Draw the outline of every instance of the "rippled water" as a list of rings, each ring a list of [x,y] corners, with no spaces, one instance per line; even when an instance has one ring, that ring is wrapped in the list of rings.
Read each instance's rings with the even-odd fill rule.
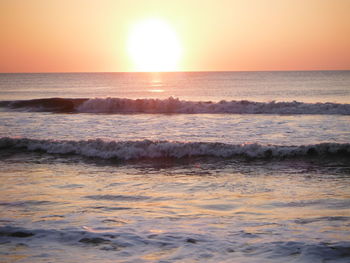
[[[239,143],[254,142],[266,144],[293,145],[313,144],[327,142],[349,143],[350,139],[350,116],[336,115],[289,115],[275,116],[258,114],[252,115],[232,114],[228,116],[224,114],[205,114],[197,115],[159,114],[107,115],[85,114],[62,114],[22,112],[2,112],[0,118],[3,126],[0,130],[0,137],[10,136],[40,139],[72,140],[101,138],[107,140],[142,140],[146,139],[157,140],[184,141],[185,142],[198,141],[230,143],[234,144]]]
[[[59,262],[89,261],[106,262],[152,262],[156,261],[203,262],[260,262],[261,258],[268,262],[320,262],[327,259],[345,263],[349,258],[350,211],[349,190],[350,182],[349,167],[336,167],[291,161],[279,162],[235,162],[215,161],[211,162],[165,161],[157,163],[141,162],[119,165],[94,162],[90,160],[67,160],[63,157],[50,157],[39,154],[6,155],[1,158],[1,206],[2,212],[0,234],[2,258],[9,261],[16,258],[29,262],[45,262],[53,258]]]
[[[0,262],[284,262],[333,262],[348,263],[350,258],[350,117],[346,112],[350,99],[350,72],[279,72],[237,73],[224,72],[220,73],[108,74],[0,74]],[[101,105],[109,100],[93,100],[97,97],[140,98],[159,98],[161,105],[170,95],[188,100],[191,105],[198,101],[245,100],[265,102],[264,107],[272,100],[306,103],[312,103],[311,108],[323,107],[323,111],[288,114],[279,111],[250,114],[224,113],[152,113],[99,112],[59,111],[34,108],[7,108],[8,101],[26,100],[24,104],[32,103],[31,99],[55,97],[66,98],[86,98]],[[346,111],[333,111],[341,103]]]

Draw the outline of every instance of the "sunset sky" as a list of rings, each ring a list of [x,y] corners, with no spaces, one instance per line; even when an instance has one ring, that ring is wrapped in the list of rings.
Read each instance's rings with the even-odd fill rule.
[[[350,0],[344,0],[114,0],[0,0],[0,72],[107,72],[155,70],[206,71],[299,70],[327,70],[350,69]],[[144,47],[156,43],[163,43],[154,49],[160,52],[158,56]],[[144,32],[151,37],[145,43],[140,32]],[[147,66],[152,61],[157,64]],[[159,21],[155,23],[146,21]]]

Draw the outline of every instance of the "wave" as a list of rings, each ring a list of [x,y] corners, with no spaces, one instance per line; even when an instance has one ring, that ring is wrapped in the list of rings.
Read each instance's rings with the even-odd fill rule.
[[[2,137],[0,140],[0,150],[37,151],[52,154],[69,154],[78,155],[84,157],[89,157],[105,159],[116,159],[125,160],[142,159],[165,158],[175,158],[204,157],[227,158],[241,157],[245,158],[254,159],[291,158],[314,157],[350,157],[350,144],[329,143],[325,143],[309,145],[294,146],[264,145],[255,143],[251,144],[232,144],[201,142],[181,142],[144,140],[140,141],[104,141],[100,139],[75,141],[71,140],[40,140],[24,138],[16,138]]]
[[[0,107],[27,111],[42,112],[75,112],[77,107],[89,99],[78,99],[56,98],[44,98],[42,99],[23,100],[7,101],[0,101]]]
[[[147,235],[139,233],[136,229],[135,231],[122,229],[117,230],[110,228],[101,229],[85,226],[79,227],[72,227],[64,229],[44,228],[27,228],[8,225],[6,226],[0,226],[0,241],[4,244],[13,243],[28,247],[33,254],[33,243],[41,248],[45,244],[48,248],[45,254],[41,253],[40,257],[53,257],[58,254],[54,248],[60,245],[69,245],[71,249],[78,247],[80,252],[88,253],[88,251],[97,249],[103,251],[103,253],[109,257],[115,257],[115,252],[125,251],[124,258],[128,257],[134,259],[145,253],[167,249],[179,249],[184,254],[183,258],[201,254],[205,250],[210,247],[210,251],[213,255],[215,260],[210,262],[220,262],[224,258],[230,259],[226,262],[231,262],[233,252],[239,253],[241,258],[246,257],[250,259],[259,259],[253,262],[322,262],[326,261],[335,262],[349,262],[350,255],[349,251],[350,247],[350,241],[324,242],[308,240],[300,241],[277,240],[277,241],[262,240],[260,236],[244,231],[236,231],[230,234],[235,236],[237,242],[224,242],[212,234],[192,233],[188,231],[184,231],[180,228],[177,232],[171,231],[165,231],[154,233]],[[247,238],[254,238],[255,242],[247,242]],[[66,259],[71,259],[71,255],[63,258]],[[204,257],[199,257],[201,263]],[[89,248],[89,250],[81,250],[85,248]],[[265,261],[265,258],[270,260]]]
[[[211,114],[218,114],[222,113],[227,114],[315,114],[350,115],[350,104],[326,103],[306,103],[294,101],[292,102],[257,102],[244,100],[238,101],[227,101],[223,100],[219,102],[203,101],[186,101],[171,97],[166,99],[137,99],[115,98],[95,98],[91,99],[85,98],[76,99],[60,98],[35,99],[31,100],[0,101],[0,107],[16,110],[54,112],[65,113],[111,113],[120,114],[137,113],[160,114],[164,113],[189,114],[198,114],[202,113]]]

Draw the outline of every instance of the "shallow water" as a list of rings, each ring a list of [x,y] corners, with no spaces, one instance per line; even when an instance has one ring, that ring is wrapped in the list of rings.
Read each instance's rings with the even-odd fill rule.
[[[262,262],[322,262],[348,262],[350,255],[349,251],[350,219],[349,166],[333,168],[334,164],[322,165],[299,161],[266,162],[226,161],[198,162],[186,161],[165,161],[155,164],[148,161],[120,164],[104,163],[81,159],[68,160],[64,157],[43,155],[39,153],[9,154],[1,158],[1,206],[2,212],[0,234],[2,258],[9,261],[18,257],[24,262],[46,262],[53,258],[58,262],[90,261],[105,262],[176,262]]]
[[[27,112],[0,112],[0,121],[2,125],[0,132],[0,137],[5,137],[9,135],[13,137],[21,137],[37,139],[76,140],[83,140],[99,138],[109,141],[114,140],[122,141],[129,140],[142,140],[146,139],[191,142],[218,142],[235,144],[250,143],[274,144],[279,145],[302,145],[329,142],[346,143],[350,142],[350,116],[336,115],[290,115],[238,114],[185,114],[134,114],[130,115],[118,114],[101,115],[97,114],[62,114]]]

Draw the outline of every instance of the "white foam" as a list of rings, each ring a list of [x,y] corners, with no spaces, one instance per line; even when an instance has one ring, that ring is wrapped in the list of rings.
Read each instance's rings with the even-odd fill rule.
[[[167,99],[138,99],[134,100],[130,99],[114,98],[101,98],[89,99],[76,108],[78,112],[87,113],[191,113],[220,113],[253,114],[335,114],[350,115],[350,104],[326,103],[305,103],[293,101],[294,102],[268,102],[238,101],[203,102],[189,101],[180,100],[176,98],[171,97]]]
[[[350,144],[326,143],[312,145],[292,146],[266,145],[256,144],[242,144],[238,145],[218,143],[196,142],[149,141],[151,140],[135,141],[104,141],[100,139],[92,140],[73,141],[39,140],[23,138],[22,139],[14,138],[4,137],[0,139],[0,149],[20,149],[30,151],[41,151],[52,154],[74,154],[87,157],[95,157],[105,159],[109,159],[114,158],[124,160],[147,158],[174,158],[197,157],[205,156],[223,158],[241,157],[254,158],[278,158],[299,157],[312,155],[321,156],[330,156],[337,155],[350,156]]]

